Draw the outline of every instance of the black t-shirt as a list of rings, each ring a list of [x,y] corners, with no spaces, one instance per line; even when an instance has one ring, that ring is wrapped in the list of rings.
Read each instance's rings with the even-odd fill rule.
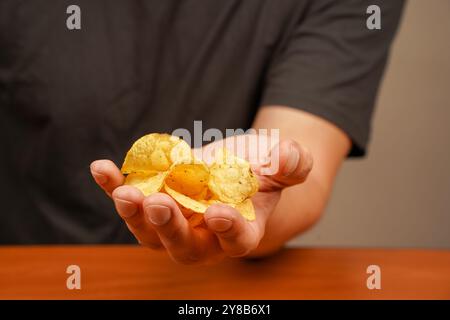
[[[330,120],[345,131],[353,141],[352,156],[364,155],[370,129],[370,121],[375,97],[402,8],[402,1],[268,0],[194,0],[104,1],[88,0],[66,1],[57,0],[37,1],[2,0],[0,4],[0,192],[0,243],[97,243],[134,241],[115,212],[112,203],[95,184],[89,173],[89,165],[94,159],[107,158],[120,165],[127,150],[135,139],[149,132],[171,132],[177,128],[193,129],[193,120],[203,120],[203,129],[248,128],[259,107],[265,105],[284,105],[308,111]],[[375,3],[381,7],[381,30],[366,29],[367,7]],[[81,9],[81,30],[70,30],[66,27],[67,7],[76,3]]]

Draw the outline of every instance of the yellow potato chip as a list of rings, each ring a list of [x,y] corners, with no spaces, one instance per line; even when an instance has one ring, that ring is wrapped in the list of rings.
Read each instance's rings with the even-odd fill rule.
[[[125,180],[125,185],[131,185],[137,188],[146,196],[160,191],[164,185],[164,181],[167,175],[167,172],[153,172],[151,173],[132,173],[127,176]]]
[[[215,199],[210,199],[208,200],[199,200],[203,203],[209,205],[207,206],[214,204],[227,204],[219,200]],[[229,204],[232,206],[234,206],[234,204]]]
[[[209,176],[209,171],[205,164],[199,163],[195,163],[193,164],[177,164],[173,166],[169,173],[165,182],[170,188],[187,196],[192,197],[199,199],[202,199],[205,195],[207,191]]]
[[[175,201],[182,205],[184,207],[190,209],[195,212],[200,213],[205,213],[206,209],[207,209],[208,205],[205,204],[190,198],[172,189],[166,184],[165,183],[164,188],[164,189],[171,197],[175,199]]]
[[[170,167],[170,162],[166,155],[166,153],[161,149],[157,148],[151,153],[150,158],[150,162],[152,166],[151,168],[152,170],[165,171],[169,169]]]
[[[172,163],[172,164],[183,163],[190,163],[194,162],[194,159],[192,151],[190,147],[184,140],[180,139],[179,138],[179,142],[170,150],[170,159]]]
[[[137,140],[128,152],[122,167],[122,173],[127,174],[124,184],[136,186],[146,196],[163,190],[168,194],[181,206],[195,212],[189,219],[190,224],[199,225],[203,222],[203,215],[209,206],[216,203],[229,205],[239,211],[246,219],[251,221],[255,219],[255,212],[252,202],[249,198],[258,191],[258,181],[251,171],[249,163],[231,154],[225,149],[216,151],[215,162],[209,167],[201,161],[195,159],[189,145],[181,139],[167,134],[149,134]]]
[[[253,203],[252,203],[251,199],[247,199],[242,202],[235,205],[236,210],[238,210],[243,217],[250,221],[252,221],[256,219]]]
[[[192,155],[190,146],[183,140],[177,137],[166,134],[151,133],[142,137],[136,141],[126,155],[121,171],[125,174],[141,172],[142,173],[155,171],[168,171],[173,163],[184,162],[188,162],[192,160]]]
[[[215,204],[222,204],[230,206],[234,208],[245,218],[250,221],[252,221],[256,219],[255,213],[252,201],[249,199],[247,199],[240,203],[236,204],[223,202],[219,200],[213,199],[209,200],[205,200],[201,201],[203,203],[209,206]]]
[[[251,196],[258,191],[258,181],[251,171],[250,164],[246,161],[230,154],[224,149],[223,151],[219,151],[214,162],[210,168],[210,177],[208,185],[213,194],[222,202],[235,204],[240,203]]]

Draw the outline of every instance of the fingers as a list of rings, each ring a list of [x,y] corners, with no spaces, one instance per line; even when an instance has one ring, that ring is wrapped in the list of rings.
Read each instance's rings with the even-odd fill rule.
[[[207,253],[206,250],[206,244],[210,243],[210,240],[202,239],[205,233],[199,230],[195,230],[191,227],[174,200],[168,195],[161,193],[156,193],[148,197],[144,200],[143,207],[147,220],[152,226],[158,235],[162,243],[167,250],[169,254],[175,261],[186,264],[191,264],[196,263],[203,259]]]
[[[146,219],[142,209],[142,204],[145,197],[138,189],[130,186],[120,186],[113,191],[112,196],[117,211],[122,218],[126,223],[129,229],[140,243],[151,248],[158,248],[162,246],[158,236],[150,224]]]
[[[259,225],[255,222],[248,222],[232,207],[224,205],[213,205],[208,208],[205,214],[205,221],[208,228],[215,233],[218,238],[223,251],[230,257],[239,257],[244,256],[257,247],[263,235],[264,228]]]
[[[257,172],[263,175],[267,182],[268,189],[274,190],[297,184],[304,182],[312,169],[313,165],[313,159],[311,153],[304,147],[299,144],[295,141],[290,139],[287,139],[282,141],[271,150],[270,157],[270,162],[264,166],[256,168]],[[274,164],[278,164],[278,166],[274,166]]]
[[[92,176],[98,185],[110,196],[114,190],[116,188],[122,185],[124,181],[124,177],[117,166],[113,162],[109,160],[97,160],[92,162],[90,166]]]

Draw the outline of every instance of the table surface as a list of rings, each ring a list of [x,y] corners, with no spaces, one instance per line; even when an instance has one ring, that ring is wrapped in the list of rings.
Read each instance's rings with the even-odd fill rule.
[[[379,249],[286,249],[271,258],[253,261],[234,259],[228,259],[214,266],[184,266],[173,263],[164,252],[133,246],[0,246],[0,299],[450,299],[450,251],[439,250]],[[81,272],[81,290],[68,290],[66,286],[67,275],[66,270],[69,265],[79,265]],[[368,265],[378,265],[381,269],[381,290],[368,290],[366,283],[369,276],[366,272]]]

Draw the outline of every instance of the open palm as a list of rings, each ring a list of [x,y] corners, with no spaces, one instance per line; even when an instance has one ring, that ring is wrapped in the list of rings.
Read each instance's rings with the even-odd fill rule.
[[[271,175],[262,175],[262,167],[270,165],[270,161],[276,160],[272,156],[271,160],[263,164],[255,164],[253,167],[260,184],[259,191],[252,198],[256,214],[256,221],[247,221],[231,206],[216,204],[209,207],[204,215],[205,224],[195,227],[191,226],[178,205],[170,196],[164,193],[158,193],[145,197],[137,188],[127,185],[123,185],[124,177],[117,166],[111,160],[96,160],[91,165],[91,172],[95,180],[114,201],[117,211],[141,245],[153,248],[164,248],[175,261],[186,264],[199,264],[215,262],[226,256],[235,257],[244,256],[256,248],[264,235],[266,223],[279,201],[282,190],[289,186],[303,182],[312,168],[312,158],[309,152],[292,140],[283,140],[276,146],[279,150],[276,161],[279,161],[278,170]],[[222,144],[216,142],[203,147],[203,152],[208,152]],[[244,139],[245,136],[227,138],[235,140]],[[252,156],[247,153],[246,157]]]

